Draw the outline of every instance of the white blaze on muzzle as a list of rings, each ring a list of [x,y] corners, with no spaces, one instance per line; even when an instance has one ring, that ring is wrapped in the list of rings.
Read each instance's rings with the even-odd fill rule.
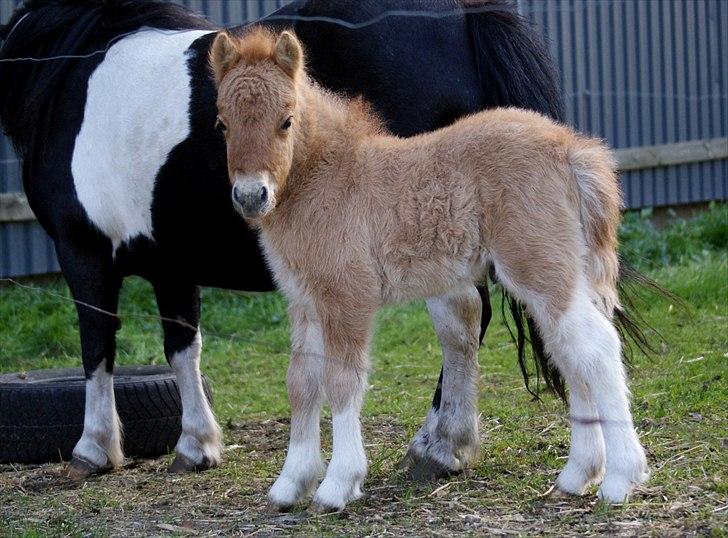
[[[274,205],[275,194],[274,185],[270,173],[266,171],[263,171],[250,174],[235,173],[231,195],[234,207],[244,218],[257,218],[265,215]]]

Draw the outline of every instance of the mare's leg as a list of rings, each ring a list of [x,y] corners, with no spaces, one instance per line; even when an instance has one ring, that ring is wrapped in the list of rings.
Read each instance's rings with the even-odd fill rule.
[[[367,382],[368,366],[368,345],[370,325],[373,314],[362,310],[356,312],[357,320],[352,315],[340,314],[330,315],[326,323],[322,323],[326,356],[323,374],[323,387],[332,409],[333,443],[332,457],[325,477],[315,494],[313,510],[319,512],[337,511],[343,509],[346,504],[361,497],[361,486],[367,471],[367,462],[361,434],[360,413]]]
[[[476,456],[478,448],[477,389],[479,368],[477,354],[481,324],[481,309],[485,307],[488,322],[490,317],[490,306],[486,292],[483,300],[475,287],[469,287],[435,298],[428,299],[427,304],[444,356],[443,366],[437,391],[425,423],[412,440],[406,459],[410,461],[412,475],[417,479],[431,479],[462,471]]]
[[[83,363],[86,379],[85,411],[83,433],[73,450],[73,457],[68,469],[69,478],[79,479],[104,472],[122,463],[121,428],[116,410],[113,385],[113,369],[115,357],[115,334],[120,325],[116,315],[122,278],[114,271],[110,242],[91,233],[74,237],[75,242],[60,240],[56,243],[59,262],[77,307]],[[79,246],[81,239],[86,243]]]
[[[320,452],[320,415],[323,398],[321,383],[322,370],[324,362],[324,350],[320,323],[313,311],[302,304],[291,304],[289,311],[292,333],[292,352],[287,377],[287,385],[292,414],[289,446],[283,470],[269,492],[268,498],[272,506],[279,510],[288,510],[314,487],[324,470]]]
[[[199,328],[200,302],[198,288],[191,283],[159,280],[153,283],[161,317],[168,319],[163,321],[165,355],[175,373],[183,408],[182,425],[182,432],[175,449],[176,456],[169,468],[170,472],[178,473],[204,470],[218,465],[221,461],[222,449],[222,434],[203,390],[200,369],[201,339]]]

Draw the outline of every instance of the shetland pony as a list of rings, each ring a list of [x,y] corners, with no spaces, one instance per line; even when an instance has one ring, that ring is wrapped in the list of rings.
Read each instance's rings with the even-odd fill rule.
[[[292,351],[287,381],[292,412],[290,442],[284,468],[268,494],[273,506],[288,510],[315,485],[324,468],[320,453],[319,419],[324,398],[331,403],[334,453],[313,500],[315,511],[339,510],[359,496],[367,468],[359,418],[369,365],[368,350],[374,316],[380,306],[424,297],[477,302],[476,284],[483,281],[491,267],[506,289],[526,305],[552,360],[571,388],[572,442],[568,462],[555,482],[559,491],[580,495],[591,482],[601,481],[599,495],[605,502],[620,503],[649,475],[645,455],[633,426],[618,334],[611,319],[620,307],[615,286],[618,278],[617,231],[620,218],[620,196],[612,154],[600,141],[583,137],[537,113],[511,108],[480,112],[431,133],[405,139],[388,135],[365,102],[341,98],[320,88],[306,76],[302,48],[294,34],[286,31],[277,36],[259,27],[240,38],[219,34],[211,47],[210,62],[218,88],[218,120],[225,130],[232,203],[245,220],[258,227],[264,252],[278,285],[288,299],[292,334]],[[474,309],[451,309],[442,335],[443,345],[462,350],[462,368],[473,368],[478,339],[460,329]],[[461,423],[450,423],[451,436],[470,435],[469,412]],[[466,384],[467,406],[474,406],[475,386]]]
[[[69,473],[78,479],[116,467],[123,461],[120,427],[115,408],[113,386],[119,290],[126,275],[139,275],[152,283],[163,324],[165,356],[176,373],[183,407],[182,428],[171,472],[202,470],[220,463],[222,449],[220,430],[202,388],[200,377],[201,350],[199,285],[268,292],[275,288],[254,233],[234,211],[229,201],[224,138],[216,127],[215,87],[207,65],[207,54],[219,28],[174,3],[142,0],[25,0],[0,33],[0,123],[21,157],[24,188],[36,217],[53,240],[62,272],[77,305],[82,358],[87,379],[84,430],[73,452]],[[427,2],[427,9],[444,13],[441,18],[392,17],[356,30],[314,20],[321,17],[361,23],[391,10],[421,10],[421,0],[295,0],[274,14],[277,20],[262,21],[271,28],[294,28],[308,49],[310,73],[321,83],[335,90],[365,97],[377,107],[395,134],[408,136],[441,127],[466,114],[488,107],[516,105],[560,117],[562,106],[550,61],[532,28],[513,11],[510,0],[439,0]],[[442,375],[426,420],[412,440],[409,455],[419,476],[427,477],[461,470],[477,444],[477,419],[459,387],[474,383],[477,362],[463,369],[461,349],[445,347]],[[440,340],[447,337],[455,308],[472,312],[462,329],[476,339],[491,318],[487,290],[480,299],[466,295],[460,300],[433,299],[427,303]],[[452,423],[473,425],[468,435],[450,436]],[[16,60],[17,58],[54,58],[46,61]],[[465,7],[486,7],[470,12]]]

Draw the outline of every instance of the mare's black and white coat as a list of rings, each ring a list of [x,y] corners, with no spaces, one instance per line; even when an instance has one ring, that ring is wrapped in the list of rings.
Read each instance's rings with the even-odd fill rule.
[[[22,156],[24,186],[35,215],[54,240],[62,270],[75,299],[115,313],[123,276],[137,273],[153,283],[161,315],[199,326],[199,285],[261,291],[274,288],[254,236],[231,206],[223,137],[215,129],[215,91],[208,72],[207,53],[216,29],[180,7],[137,0],[32,0],[15,13],[2,35],[5,39],[0,58],[82,55],[104,48],[110,40],[128,32],[139,31],[115,41],[108,51],[85,59],[0,63],[0,120]],[[356,31],[325,23],[270,21],[269,25],[293,27],[307,48],[310,72],[325,86],[352,94],[363,94],[383,115],[394,133],[406,136],[440,127],[463,115],[489,106],[512,105],[535,109],[559,118],[562,109],[548,60],[527,26],[507,8],[492,1],[493,11],[434,19],[392,18]],[[75,464],[93,472],[119,464],[123,458],[112,384],[117,319],[78,304],[84,368],[88,379],[84,433],[74,449]],[[478,442],[474,396],[478,362],[465,372],[450,365],[463,362],[457,349],[445,348],[443,374],[426,422],[413,440],[410,453],[427,474],[460,470]],[[204,468],[219,462],[221,450],[221,434],[202,391],[199,368],[201,343],[199,331],[174,323],[163,323],[166,356],[176,373],[183,403],[183,431],[177,446],[176,469]],[[335,0],[298,0],[278,14],[323,15],[361,22],[387,9],[422,8],[417,0],[342,2]],[[453,327],[446,297],[427,302],[440,339],[452,330],[477,337],[481,326]],[[486,293],[468,303],[483,316],[485,326],[491,315]],[[458,0],[444,0],[427,4],[438,10],[460,9]]]

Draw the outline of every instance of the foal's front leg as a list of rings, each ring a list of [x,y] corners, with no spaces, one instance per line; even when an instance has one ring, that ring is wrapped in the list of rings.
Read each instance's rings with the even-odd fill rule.
[[[413,438],[405,460],[410,464],[412,477],[419,480],[431,479],[462,471],[477,455],[479,445],[477,411],[477,386],[479,370],[477,353],[479,333],[481,329],[481,308],[487,308],[488,322],[491,308],[486,294],[482,300],[475,286],[454,291],[440,297],[428,299],[427,304],[444,356],[443,368],[436,396],[425,423]]]
[[[313,510],[317,512],[340,511],[348,503],[362,497],[361,487],[367,471],[367,462],[361,434],[360,413],[367,382],[368,362],[368,335],[371,317],[363,316],[360,321],[341,322],[342,314],[329,317],[324,336],[326,357],[323,375],[323,387],[332,409],[333,444],[332,457],[325,477],[315,494]]]
[[[274,508],[283,511],[288,510],[314,487],[325,469],[320,452],[320,415],[323,397],[321,386],[321,379],[324,357],[324,351],[320,323],[314,313],[304,305],[292,304],[288,311],[292,327],[292,353],[287,378],[287,384],[292,413],[289,447],[283,470],[268,494],[269,501]]]

